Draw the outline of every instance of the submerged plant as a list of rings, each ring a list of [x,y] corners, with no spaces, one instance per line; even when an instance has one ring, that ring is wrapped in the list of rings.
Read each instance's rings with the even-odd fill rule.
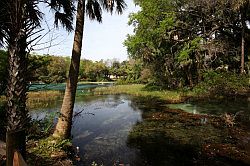
[[[58,112],[50,112],[52,113],[47,113],[44,118],[40,119],[33,119],[31,123],[31,128],[30,126],[28,138],[41,138],[49,136],[49,133],[50,135],[54,126],[54,122],[55,118],[56,117],[58,116]]]

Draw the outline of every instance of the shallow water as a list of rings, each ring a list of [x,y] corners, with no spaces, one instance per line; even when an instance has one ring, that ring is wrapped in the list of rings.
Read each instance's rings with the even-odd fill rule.
[[[120,163],[134,164],[138,162],[136,157],[139,151],[133,148],[127,147],[127,137],[130,131],[135,124],[142,121],[141,114],[141,110],[132,108],[130,99],[126,96],[112,96],[103,96],[91,101],[85,102],[87,101],[78,102],[75,108],[75,112],[84,110],[80,115],[74,118],[74,123],[72,131],[73,139],[73,144],[79,147],[80,151],[80,155],[83,160],[82,164],[90,165],[93,161],[107,165],[112,165],[117,162]]]
[[[247,99],[243,99],[232,101],[226,101],[222,102],[216,101],[192,102],[181,104],[167,105],[162,101],[156,100],[152,98],[142,97],[133,97],[125,95],[111,95],[103,96],[83,95],[89,90],[78,91],[74,111],[75,116],[73,120],[72,137],[73,146],[79,147],[79,155],[81,159],[77,165],[90,165],[94,162],[100,165],[103,164],[108,166],[113,165],[126,164],[131,166],[154,165],[185,165],[192,164],[199,153],[195,144],[200,144],[200,137],[204,136],[201,131],[207,131],[206,138],[217,140],[219,140],[223,137],[221,130],[215,129],[209,126],[188,127],[184,126],[176,119],[172,119],[174,122],[165,122],[163,121],[157,122],[146,120],[149,114],[168,110],[168,107],[180,109],[189,112],[197,114],[212,114],[219,115],[228,112],[235,113],[239,111],[250,112],[249,107],[250,103]],[[46,105],[43,108],[35,109],[31,112],[33,118],[37,117],[41,118],[45,117],[48,112],[58,112],[62,102],[62,97],[52,104]],[[147,129],[153,126],[160,130],[154,131]],[[169,127],[167,131],[161,132],[164,125]],[[170,128],[175,126],[180,126],[180,128]],[[185,141],[191,143],[186,145]],[[167,135],[163,132],[171,134]],[[178,116],[174,118],[180,118]]]
[[[72,135],[72,141],[74,146],[79,148],[79,155],[82,159],[77,165],[91,165],[91,163],[95,162],[99,164],[110,165],[117,163],[126,163],[132,165],[139,165],[143,162],[141,158],[138,158],[140,151],[127,145],[127,138],[133,126],[142,121],[142,111],[133,105],[129,96],[123,95],[94,96],[82,96],[79,91],[74,108],[74,115],[76,115],[73,120]],[[48,113],[52,113],[58,112],[62,101],[58,100],[52,109],[50,105],[48,105],[44,108],[34,109],[31,113],[32,118],[37,119],[43,119]]]
[[[234,99],[227,99],[213,100],[213,99],[201,101],[197,102],[198,101],[189,101],[185,103],[175,104],[170,104],[166,105],[170,108],[175,109],[180,109],[187,112],[195,114],[205,114],[220,115],[226,113],[230,113],[235,114],[241,112],[250,115],[250,98],[236,98]]]

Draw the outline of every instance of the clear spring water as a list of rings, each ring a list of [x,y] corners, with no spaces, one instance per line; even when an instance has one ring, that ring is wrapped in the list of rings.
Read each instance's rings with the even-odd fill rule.
[[[75,116],[73,121],[72,136],[74,146],[79,147],[79,155],[81,159],[77,165],[90,165],[94,162],[99,164],[110,165],[114,165],[123,164],[140,166],[141,165],[157,165],[157,158],[164,160],[165,156],[154,156],[160,154],[149,149],[151,148],[145,148],[149,145],[144,145],[144,148],[138,148],[137,146],[131,146],[128,139],[131,130],[138,124],[143,122],[143,113],[150,111],[162,111],[168,109],[168,107],[176,109],[181,109],[188,112],[197,114],[201,113],[219,115],[226,112],[235,113],[241,111],[243,111],[249,114],[250,108],[250,101],[246,99],[215,101],[210,100],[202,102],[191,102],[180,104],[175,104],[165,105],[155,101],[146,102],[139,98],[132,97],[125,95],[107,95],[103,96],[83,95],[84,93],[88,92],[88,89],[78,90],[78,96],[76,100],[74,111]],[[49,112],[55,112],[59,111],[62,102],[62,98],[60,98],[51,105],[50,104],[32,111],[32,117],[43,118]],[[177,143],[176,146],[171,145],[171,149],[167,160],[179,161],[180,155],[175,152],[176,149],[181,148]],[[152,139],[152,141],[159,141],[157,149],[163,148],[165,154],[166,149],[161,146],[161,141]],[[189,154],[188,148],[184,154]],[[178,162],[171,165],[178,165]],[[143,154],[151,154],[147,156]],[[133,144],[137,144],[135,141]]]

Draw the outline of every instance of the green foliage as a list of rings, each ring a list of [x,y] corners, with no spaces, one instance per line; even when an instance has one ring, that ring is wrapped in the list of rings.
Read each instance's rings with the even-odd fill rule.
[[[118,82],[131,83],[136,83],[140,82],[139,80],[141,73],[142,65],[141,61],[137,60],[131,60],[120,62],[116,60],[112,60],[102,61],[104,60],[94,62],[90,60],[80,60],[79,80],[84,81],[112,81],[113,79],[117,80],[119,78]],[[46,84],[54,83],[60,83],[65,82],[67,76],[70,63],[70,57],[61,57],[46,55],[34,55],[29,55],[27,81],[33,83],[48,83]],[[7,53],[4,51],[0,51],[0,93],[4,91],[6,86],[7,66]],[[147,82],[145,78],[144,82]]]
[[[85,81],[110,81],[109,77],[109,71],[108,67],[103,60],[94,62],[90,60],[81,60],[80,64],[79,79]]]
[[[62,152],[70,146],[71,146],[71,141],[67,139],[63,140],[56,139],[52,137],[48,137],[48,138],[41,139],[37,142],[35,147],[32,147],[32,149],[28,149],[29,152],[32,153],[36,154],[38,156],[48,158],[46,157],[51,158],[51,155],[60,155],[60,152]]]
[[[58,113],[56,112],[52,112],[54,113],[47,113],[44,118],[40,119],[34,119],[32,120],[30,125],[28,138],[31,139],[39,139],[47,137],[50,135],[53,129],[54,125],[54,120]]]
[[[117,65],[119,67],[111,67],[111,71],[113,70],[114,72],[112,73],[117,73],[116,76],[119,79],[116,82],[116,84],[129,84],[140,83],[141,81],[142,66],[142,62],[137,60],[137,61],[130,59],[129,61],[125,61],[121,62],[119,66]]]
[[[202,38],[200,37],[198,37],[194,39],[189,42],[185,43],[184,47],[182,49],[177,57],[178,62],[179,62],[183,65],[188,64],[186,63],[190,63],[191,58],[190,55],[195,53],[198,50],[200,50],[200,44],[202,40]]]
[[[212,71],[208,71],[203,74],[204,80],[204,81],[197,85],[197,86],[192,90],[198,94],[205,93],[209,95],[236,95],[245,94],[249,93],[250,87],[249,77],[245,75],[239,75],[232,72],[220,72]]]
[[[28,70],[31,74],[30,75],[29,81],[34,82],[54,83],[60,83],[65,82],[66,78],[67,71],[68,67],[68,62],[66,58],[53,56],[49,56],[31,55],[29,58],[29,65]]]
[[[159,91],[163,90],[162,87],[163,86],[159,86],[152,84],[147,84],[143,89],[147,91]]]
[[[235,1],[227,1],[221,0],[213,2],[209,1],[193,1],[171,0],[161,0],[157,1],[151,0],[136,0],[135,3],[141,7],[140,11],[130,15],[129,25],[133,25],[135,34],[129,35],[124,43],[131,58],[142,61],[144,68],[149,69],[151,74],[148,80],[155,85],[170,88],[183,88],[187,86],[193,87],[202,81],[202,73],[211,70],[215,70],[224,66],[228,66],[226,70],[235,73],[239,73],[240,69],[241,39],[243,29],[245,28],[245,45],[249,45],[248,37],[250,34],[249,27],[244,26],[245,21],[250,19],[250,12],[249,1],[242,1],[240,4]],[[249,54],[245,54],[246,62],[249,58]],[[249,72],[249,68],[246,63],[245,69]],[[246,48],[245,53],[250,52]]]

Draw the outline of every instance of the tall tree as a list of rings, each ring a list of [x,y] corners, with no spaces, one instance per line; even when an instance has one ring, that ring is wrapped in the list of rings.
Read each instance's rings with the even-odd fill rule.
[[[235,9],[239,11],[240,15],[241,31],[241,74],[245,73],[244,67],[245,61],[245,47],[246,49],[245,43],[247,42],[245,42],[247,26],[246,21],[249,21],[250,2],[249,0],[235,0],[234,3],[235,3],[234,5]]]
[[[77,12],[76,21],[76,26],[72,53],[71,62],[64,97],[61,109],[60,114],[53,136],[59,138],[69,138],[71,133],[72,119],[74,105],[77,85],[78,79],[79,70],[83,36],[85,13],[86,12],[90,19],[100,22],[102,21],[102,11],[103,9],[107,11],[112,13],[115,7],[118,14],[121,14],[126,5],[123,0],[78,0]]]
[[[194,0],[190,1],[184,0],[134,0],[141,7],[141,11],[131,15],[129,24],[134,25],[135,35],[129,35],[127,39],[124,43],[127,47],[128,52],[131,58],[143,60],[144,64],[153,74],[154,79],[152,84],[157,84],[161,86],[168,86],[168,88],[174,88],[186,85],[193,86],[202,80],[202,73],[208,69],[216,69],[221,67],[227,65],[229,70],[234,71],[244,71],[244,57],[246,57],[245,48],[245,43],[249,42],[246,37],[250,34],[249,28],[246,23],[250,21],[250,10],[249,0],[234,0],[230,1],[226,0]]]
[[[55,23],[61,22],[68,30],[72,29],[73,9],[73,3],[68,0],[63,1],[55,0],[48,1],[48,0],[41,1],[37,0],[0,0],[0,42],[1,46],[6,46],[8,51],[8,59],[7,98],[7,130],[6,137],[7,153],[7,166],[12,166],[13,158],[13,152],[16,150],[21,152],[25,158],[25,130],[29,122],[28,113],[26,107],[26,97],[27,88],[26,84],[27,58],[28,55],[27,48],[32,41],[27,40],[33,35],[36,28],[40,27],[40,22],[42,17],[42,13],[38,7],[39,2],[43,2],[49,4],[50,7],[55,10]]]

